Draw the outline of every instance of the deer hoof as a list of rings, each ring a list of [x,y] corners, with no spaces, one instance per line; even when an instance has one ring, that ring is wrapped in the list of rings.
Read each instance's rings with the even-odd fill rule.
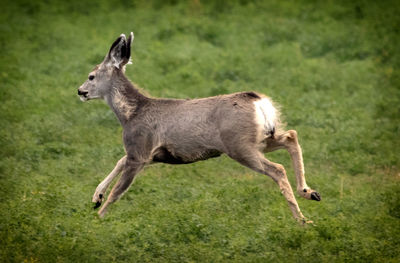
[[[93,198],[92,202],[95,202],[96,203],[94,207],[94,209],[96,209],[101,206],[102,201],[103,197],[103,194],[98,194],[98,198],[97,195],[97,193],[96,193]]]
[[[101,202],[104,196],[104,190],[100,189],[96,189],[96,190],[92,198],[92,202],[95,203],[99,201]]]
[[[314,222],[310,220],[306,219],[308,218],[303,217],[298,219],[297,219],[300,224],[300,225],[305,226],[310,225],[315,226]]]
[[[321,197],[319,193],[317,192],[312,192],[311,194],[311,198],[312,200],[321,201]]]
[[[97,201],[94,207],[94,209],[96,209],[100,207],[101,206],[101,202],[99,201]]]

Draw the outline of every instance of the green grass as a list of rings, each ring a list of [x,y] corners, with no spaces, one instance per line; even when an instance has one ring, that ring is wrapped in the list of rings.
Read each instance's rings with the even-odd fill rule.
[[[346,262],[398,262],[400,255],[400,22],[398,1],[129,1],[16,1],[3,1],[0,19],[0,262]],[[322,193],[323,201],[319,203],[297,198],[303,213],[315,222],[315,226],[300,227],[293,219],[285,200],[272,180],[249,170],[225,157],[183,166],[154,165],[144,170],[121,200],[113,205],[105,219],[99,220],[90,201],[96,187],[124,153],[121,138],[121,128],[110,109],[101,101],[81,103],[76,95],[78,88],[94,65],[100,63],[117,35],[134,31],[133,64],[127,68],[127,76],[154,97],[192,98],[248,90],[265,93],[281,105],[288,127],[298,131],[304,155],[308,184]],[[282,151],[269,154],[271,160],[284,164],[293,186],[294,178],[288,154]]]

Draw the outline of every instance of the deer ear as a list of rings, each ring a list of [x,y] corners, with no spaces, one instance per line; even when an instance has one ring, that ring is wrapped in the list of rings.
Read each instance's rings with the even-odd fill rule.
[[[114,66],[117,68],[121,68],[126,64],[129,62],[130,52],[130,42],[128,45],[128,42],[124,34],[121,34],[120,37],[115,40],[110,49],[108,54],[105,59],[105,62],[109,65]],[[129,40],[131,37],[130,35]]]
[[[134,36],[133,32],[131,32],[127,40],[127,48],[126,57],[128,61],[127,64],[131,64],[132,63],[131,60],[131,45],[133,41],[134,37]]]

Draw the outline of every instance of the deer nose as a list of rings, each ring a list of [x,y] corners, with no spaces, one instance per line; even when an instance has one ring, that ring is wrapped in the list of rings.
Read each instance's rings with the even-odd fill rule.
[[[84,96],[88,94],[88,92],[84,91],[82,91],[78,89],[78,95],[83,95]]]

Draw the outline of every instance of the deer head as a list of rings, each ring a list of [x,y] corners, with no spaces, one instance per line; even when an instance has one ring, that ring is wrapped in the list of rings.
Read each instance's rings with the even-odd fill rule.
[[[105,98],[106,95],[110,93],[113,86],[114,77],[120,73],[125,71],[125,65],[130,64],[131,50],[131,44],[135,35],[131,32],[128,38],[128,40],[124,34],[122,34],[115,40],[110,49],[108,53],[105,57],[102,63],[98,65],[89,73],[88,78],[78,89],[78,94],[83,102],[92,99]]]

